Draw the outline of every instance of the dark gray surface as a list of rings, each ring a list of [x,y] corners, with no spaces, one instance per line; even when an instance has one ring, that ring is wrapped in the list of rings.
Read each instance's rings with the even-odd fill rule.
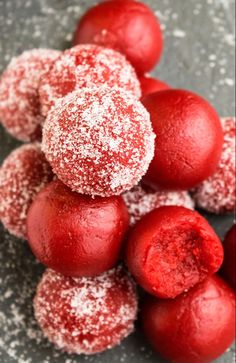
[[[216,107],[221,116],[234,115],[234,81],[235,77],[234,70],[234,0],[145,0],[151,6],[159,17],[163,27],[165,38],[165,52],[161,62],[155,73],[160,78],[175,87],[191,89],[201,94],[210,100]],[[69,356],[56,351],[41,335],[32,315],[32,300],[37,282],[41,275],[43,268],[36,263],[26,243],[11,236],[0,227],[0,363],[16,362],[21,363],[63,363],[85,362],[92,363],[156,363],[162,361],[148,346],[139,330],[123,342],[121,346],[97,356],[92,357],[76,356]],[[11,57],[33,47],[49,47],[63,49],[69,46],[76,21],[85,8],[89,7],[94,1],[88,0],[0,0],[0,73]],[[15,141],[0,128],[0,162],[8,154],[10,150],[20,144]],[[229,216],[220,217],[207,216],[221,238],[232,223],[233,217]],[[233,362],[233,353],[231,349],[218,362]]]

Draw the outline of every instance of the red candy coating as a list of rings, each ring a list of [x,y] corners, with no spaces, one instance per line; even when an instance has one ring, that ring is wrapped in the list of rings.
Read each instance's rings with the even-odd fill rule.
[[[59,348],[71,353],[83,354],[94,354],[112,348],[133,331],[133,325],[137,312],[137,298],[134,285],[132,281],[125,272],[123,268],[120,266],[94,278],[83,277],[81,278],[72,278],[61,275],[51,270],[47,270],[38,286],[36,295],[34,301],[34,307],[36,319],[47,338]]]
[[[47,49],[35,49],[26,51],[18,57],[13,58],[1,77],[0,82],[0,120],[9,133],[16,138],[25,142],[39,140],[41,139],[41,125],[44,119],[40,112],[40,105],[38,91],[39,80],[42,75],[47,72],[50,67],[60,53],[59,51]]]
[[[170,86],[169,86],[165,83],[157,79],[151,77],[147,75],[146,75],[139,77],[139,78],[142,94],[142,96],[146,96],[146,95],[154,93],[158,91],[167,90],[165,89],[170,89]]]
[[[145,216],[136,224],[129,237],[126,249],[126,261],[129,269],[139,284],[148,292],[158,297],[165,298],[173,298],[200,282],[217,271],[220,267],[223,261],[223,249],[220,241],[213,230],[205,219],[198,213],[187,208],[175,206],[165,206],[154,210]]]
[[[71,93],[59,101],[47,116],[43,131],[43,149],[57,177],[73,190],[83,194],[106,196],[117,195],[131,188],[138,183],[147,170],[154,153],[154,138],[148,113],[141,103],[133,98],[130,94],[118,89],[99,88],[91,90],[85,89]]]
[[[138,73],[142,74],[154,68],[161,55],[163,47],[163,40],[160,25],[156,17],[148,6],[142,3],[133,0],[119,1],[110,0],[99,3],[88,10],[79,22],[75,35],[74,44],[87,43],[93,43],[117,50],[126,55],[127,58],[135,68]]]
[[[209,363],[224,353],[225,350],[233,343],[235,336],[235,295],[233,291],[223,280],[216,276],[212,276],[200,284],[197,285],[188,292],[181,295],[173,300],[158,300],[151,297],[147,298],[142,309],[142,322],[145,333],[153,348],[173,363]]]
[[[46,116],[51,107],[55,104],[56,100],[75,90],[83,88],[88,88],[104,86],[114,88],[121,88],[131,93],[136,98],[140,98],[141,92],[139,82],[133,67],[128,62],[123,55],[111,49],[107,49],[96,45],[87,44],[77,46],[67,50],[61,54],[53,66],[41,79],[39,90],[42,114]]]
[[[150,165],[148,172],[145,177],[145,181],[151,184],[160,186],[166,189],[188,189],[195,186],[214,173],[220,158],[222,149],[223,137],[222,129],[219,118],[216,112],[206,100],[191,92],[183,90],[167,90],[154,93],[143,98],[143,103],[149,112],[156,137],[155,155]]]
[[[170,191],[156,190],[156,191],[146,186],[138,185],[123,194],[123,198],[127,206],[129,212],[130,218],[130,224],[133,225],[137,223],[142,217],[154,209],[163,206],[170,205],[183,206],[190,209],[194,209],[194,203],[189,194],[185,191],[178,191],[174,192]]]
[[[218,214],[223,213],[233,213],[236,203],[236,192],[235,169],[235,155],[236,151],[235,142],[235,135],[236,125],[235,118],[229,117],[227,118],[222,118],[221,123],[223,128],[224,136],[223,149],[220,161],[214,174],[202,183],[194,190],[193,195],[197,205],[201,208],[209,212]]]
[[[28,213],[27,224],[28,240],[33,252],[40,262],[53,269],[67,276],[93,276],[98,275],[114,266],[118,260],[123,238],[129,224],[129,219],[128,212],[122,197],[114,196],[107,198],[98,197],[94,198],[73,192],[67,187],[59,181],[53,181],[38,194],[30,208]]]
[[[28,210],[37,193],[48,183],[52,180],[53,176],[50,166],[46,160],[41,150],[40,144],[36,143],[21,146],[10,153],[3,163],[0,169],[0,218],[5,227],[14,235],[20,238],[26,238],[26,219]]]
[[[236,289],[236,237],[236,224],[234,224],[228,232],[225,237],[223,247],[224,245],[224,260],[222,268],[222,272],[224,276],[234,289]]]

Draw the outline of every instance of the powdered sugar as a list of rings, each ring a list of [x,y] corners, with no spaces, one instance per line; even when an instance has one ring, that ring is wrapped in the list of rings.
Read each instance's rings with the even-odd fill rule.
[[[97,277],[91,278],[75,278],[65,277],[51,270],[46,271],[38,287],[36,296],[34,302],[35,314],[39,324],[47,337],[52,342],[59,348],[63,349],[70,353],[84,354],[92,354],[112,347],[118,343],[133,331],[133,325],[137,312],[137,299],[133,282],[124,271],[123,267],[119,266],[116,268],[108,271]]]
[[[99,87],[103,85],[110,87],[118,87],[123,88],[131,93],[137,98],[141,96],[140,86],[135,71],[123,55],[113,50],[93,45],[79,45],[64,52],[57,60],[52,68],[42,77],[39,90],[41,104],[42,106],[42,113],[46,115],[56,100],[77,89],[85,87]]]
[[[73,92],[57,102],[55,106],[48,115],[43,130],[43,150],[54,171],[61,180],[73,190],[83,194],[98,195],[102,196],[117,195],[133,187],[146,172],[154,153],[154,140],[155,136],[152,130],[149,115],[140,102],[135,100],[130,94],[122,90],[105,88],[98,89],[87,89]]]
[[[218,213],[233,212],[235,207],[236,199],[235,163],[235,129],[236,127],[234,118],[230,117],[221,118],[221,121],[224,133],[224,139],[222,155],[216,171],[213,175],[198,186],[193,192],[193,196],[198,206],[210,212],[218,214]]]
[[[21,238],[26,238],[26,219],[28,209],[34,197],[52,178],[52,171],[41,150],[40,144],[35,143],[22,146],[12,152],[5,160],[0,169],[0,218],[5,227],[13,234]]]
[[[0,81],[0,118],[3,124],[12,135],[23,141],[30,141],[39,140],[41,137],[41,126],[43,119],[42,115],[40,113],[38,90],[39,80],[43,73],[47,71],[53,62],[59,55],[59,51],[46,49],[34,49],[29,51],[25,51],[21,56],[12,59],[9,65],[3,74]]]
[[[130,216],[130,222],[131,226],[137,222],[145,215],[154,209],[163,206],[168,205],[172,205],[183,206],[190,209],[194,209],[194,203],[190,196],[187,192],[183,191],[175,191],[177,192],[169,191],[162,191],[164,190],[155,191],[148,187],[143,187],[139,185],[123,194],[123,198],[127,206]]]

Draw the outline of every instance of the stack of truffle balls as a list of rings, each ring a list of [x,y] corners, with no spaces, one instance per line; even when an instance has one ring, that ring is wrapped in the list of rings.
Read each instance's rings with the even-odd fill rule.
[[[73,47],[64,51],[45,49],[29,50],[13,59],[1,76],[0,85],[0,121],[11,135],[26,143],[13,151],[4,161],[0,170],[0,218],[6,229],[17,237],[27,239],[34,254],[47,268],[38,286],[34,301],[35,316],[46,337],[59,348],[69,353],[94,354],[113,347],[132,332],[138,309],[136,282],[145,290],[139,309],[143,330],[154,349],[174,363],[207,363],[221,355],[233,343],[235,332],[235,297],[234,290],[236,282],[234,256],[236,247],[234,226],[227,236],[223,245],[204,217],[194,210],[194,205],[211,213],[232,213],[235,205],[235,120],[231,117],[220,118],[212,106],[200,96],[187,90],[174,89],[147,74],[158,62],[163,49],[162,33],[157,19],[147,6],[134,0],[107,0],[89,9],[80,21],[76,30]],[[224,261],[222,273],[228,283],[216,274]]]

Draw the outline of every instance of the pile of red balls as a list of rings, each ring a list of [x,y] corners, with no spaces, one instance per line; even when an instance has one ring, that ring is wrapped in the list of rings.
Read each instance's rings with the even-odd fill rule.
[[[107,0],[89,9],[79,22],[74,39],[74,47],[63,52],[46,49],[29,50],[12,60],[0,79],[0,117],[2,124],[11,135],[24,142],[30,142],[13,151],[5,160],[0,170],[0,218],[6,229],[15,236],[27,239],[36,258],[48,268],[39,283],[34,301],[35,316],[45,335],[58,347],[70,353],[94,354],[113,347],[132,332],[137,314],[138,302],[134,279],[146,292],[141,305],[142,326],[151,345],[166,358],[176,363],[207,363],[221,355],[233,342],[235,335],[235,287],[236,281],[234,256],[236,247],[235,225],[224,240],[225,258],[222,243],[203,216],[194,210],[195,205],[212,213],[233,213],[235,202],[235,120],[231,117],[220,119],[213,107],[203,98],[187,90],[173,89],[163,82],[152,78],[147,74],[158,62],[163,48],[162,33],[157,19],[147,6],[134,0]],[[233,288],[215,274],[223,264],[222,273]]]

